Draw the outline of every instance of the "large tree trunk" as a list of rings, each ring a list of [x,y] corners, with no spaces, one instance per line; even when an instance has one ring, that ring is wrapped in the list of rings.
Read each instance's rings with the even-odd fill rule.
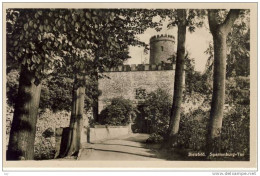
[[[214,63],[213,84],[213,91],[211,107],[210,118],[208,130],[208,149],[212,149],[212,145],[214,142],[214,140],[216,140],[220,137],[222,124],[223,114],[223,110],[225,98],[225,84],[226,62],[226,34],[221,33],[217,33],[219,34],[213,35],[214,49]]]
[[[73,89],[72,108],[69,130],[68,139],[65,152],[60,154],[60,157],[69,156],[73,156],[77,155],[80,149],[81,139],[81,132],[83,124],[84,103],[85,89],[85,87],[78,87],[77,84],[77,79],[75,79],[75,81]]]
[[[178,35],[177,52],[176,67],[174,85],[173,105],[172,106],[170,120],[167,139],[167,143],[171,145],[172,145],[175,139],[174,139],[177,133],[178,133],[180,120],[181,107],[183,91],[184,68],[185,60],[184,61],[185,56],[185,52],[186,32],[186,11],[185,9],[181,9],[176,11],[179,19],[178,30]]]
[[[39,105],[41,88],[41,84],[35,86],[35,78],[32,73],[31,73],[24,67],[22,67],[20,76],[19,80],[19,84],[18,95],[16,100],[13,120],[11,129],[10,134],[9,143],[7,153],[7,160],[34,160],[34,145],[36,129],[36,125]]]
[[[218,143],[220,139],[222,125],[223,113],[225,98],[225,86],[226,64],[226,56],[227,58],[226,49],[227,49],[226,42],[227,35],[231,31],[231,27],[238,16],[240,10],[231,10],[227,16],[226,20],[221,24],[217,24],[217,10],[209,10],[208,16],[210,29],[213,36],[214,50],[214,62],[213,85],[213,92],[212,99],[210,116],[208,128],[207,141],[207,149],[206,151],[207,155],[215,150],[214,148],[218,146],[217,142]]]

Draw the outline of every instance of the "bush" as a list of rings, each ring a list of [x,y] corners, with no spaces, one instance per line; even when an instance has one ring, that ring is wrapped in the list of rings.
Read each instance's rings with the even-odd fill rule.
[[[233,77],[228,79],[226,83],[226,103],[230,104],[231,105],[249,105],[250,103],[250,98],[249,100],[250,94],[250,78],[248,77],[244,77],[240,76],[238,77]]]
[[[152,92],[149,94],[144,102],[143,109],[145,118],[148,123],[149,132],[152,134],[153,133],[163,136],[164,136],[167,129],[168,129],[171,107],[172,104],[171,101],[172,100],[170,95],[166,90],[160,89],[155,90],[157,91]]]
[[[245,77],[240,76],[236,77],[232,77],[227,80],[227,87],[226,91],[227,95],[226,101],[231,107],[224,117],[223,122],[220,147],[222,151],[233,153],[239,152],[245,154],[245,159],[249,160],[250,142],[250,77]]]
[[[160,135],[156,133],[151,133],[153,134],[150,134],[149,138],[145,141],[148,143],[162,143],[163,141],[163,137]]]
[[[249,160],[249,154],[250,148],[249,143],[250,136],[249,132],[250,118],[249,79],[245,77],[235,77],[228,80],[227,81],[226,98],[227,108],[225,109],[221,132],[221,137],[214,142],[213,147],[213,152],[218,153],[242,153],[246,156],[238,158],[240,160]],[[179,132],[177,136],[177,147],[183,149],[183,148],[188,149],[195,151],[205,151],[206,138],[209,118],[210,105],[207,100],[200,105],[199,109],[193,109],[189,112],[181,115],[180,127]],[[194,94],[186,97],[189,99],[194,100]]]
[[[183,149],[183,148],[187,149],[191,149],[195,151],[203,151],[205,148],[206,141],[207,123],[209,115],[209,111],[204,111],[200,109],[198,109],[186,114],[181,114],[180,125],[179,131],[177,135],[176,147],[179,148]]]
[[[155,91],[148,94],[145,99],[143,103],[138,106],[139,113],[138,117],[137,117],[133,128],[135,128],[134,131],[139,132],[148,133],[151,135],[150,136],[147,141],[149,143],[159,143],[163,141],[163,137],[168,129],[169,123],[170,114],[172,102],[172,97],[169,93],[169,92],[163,89],[160,88]]]
[[[39,144],[38,142],[37,145],[34,146],[34,159],[37,160],[44,160],[53,159],[55,155],[55,145],[54,141],[53,141],[49,138],[46,139],[45,137],[41,136],[42,137],[38,137]]]
[[[220,146],[221,146],[220,150],[225,152],[234,153],[243,153],[247,159],[249,159],[249,155],[250,147],[249,148],[250,140],[250,112],[249,107],[238,105],[236,107],[232,108],[228,114],[224,117],[221,137],[221,141]]]
[[[121,97],[119,98],[114,98],[111,100],[111,104],[107,106],[104,110],[101,111],[99,118],[100,124],[105,125],[105,124],[110,125],[118,126],[122,125],[126,125],[130,123],[135,117],[136,111],[137,111],[130,100],[127,100]]]

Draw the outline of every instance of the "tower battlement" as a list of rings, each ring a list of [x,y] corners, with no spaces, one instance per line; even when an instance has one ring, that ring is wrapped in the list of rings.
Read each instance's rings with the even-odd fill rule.
[[[125,65],[121,65],[117,67],[109,69],[107,68],[106,67],[105,72],[123,72],[140,71],[152,71],[169,70],[175,70],[175,64],[165,63],[163,64],[137,64]]]
[[[150,38],[150,43],[154,42],[155,41],[165,40],[166,41],[171,41],[175,42],[175,37],[171,35],[163,34],[159,35],[155,35]]]

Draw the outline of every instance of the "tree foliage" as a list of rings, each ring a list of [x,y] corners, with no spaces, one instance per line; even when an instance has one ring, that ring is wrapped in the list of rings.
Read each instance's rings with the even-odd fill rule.
[[[128,59],[127,50],[128,45],[145,44],[138,41],[135,35],[143,32],[148,26],[153,27],[152,18],[155,14],[148,10],[140,9],[138,10],[132,9],[46,9],[10,9],[7,13],[7,45],[8,61],[16,60],[23,65],[30,71],[34,73],[39,80],[51,70],[63,64],[72,66],[65,70],[79,73],[87,70],[89,73],[95,63],[101,71],[105,66],[111,66],[122,63],[121,59]],[[99,57],[93,63],[94,57]],[[108,18],[103,18],[105,16]],[[61,56],[61,58],[56,56]]]
[[[249,10],[245,10],[241,12],[239,17],[232,27],[232,30],[227,39],[227,44],[229,48],[227,56],[227,78],[237,76],[249,76],[250,74],[250,22],[249,18],[250,14]]]
[[[235,22],[230,32],[227,37],[227,45],[228,49],[227,56],[227,75],[226,73],[227,78],[237,76],[246,76],[250,75],[250,63],[250,19],[249,21],[250,14],[249,10],[241,10],[239,17]],[[205,53],[209,55],[205,71],[209,74],[212,74],[213,68],[213,59],[214,53],[213,44],[211,43],[210,42],[209,46],[205,52]],[[227,11],[220,11],[218,12],[222,14],[218,16],[220,22],[224,20],[223,18],[227,15]]]
[[[55,44],[59,43],[58,36],[54,35],[54,31],[57,30],[55,27],[56,26],[52,16],[51,10],[22,9],[14,9],[16,10],[9,9],[7,16],[7,53],[7,62],[16,63],[20,64],[36,77],[35,84],[39,84],[40,80],[49,73],[50,70],[52,70],[56,60],[53,58],[58,50]]]
[[[86,85],[86,75],[91,81],[94,74],[95,79],[97,71],[101,72],[107,67],[112,67],[123,62],[128,56],[128,45],[144,44],[136,40],[135,34],[140,33],[153,24],[152,19],[154,13],[144,13],[153,11],[138,9],[129,10],[111,9],[8,9],[7,14],[7,62],[10,66],[7,71],[13,68],[18,68],[21,64],[21,71],[24,77],[20,76],[20,87],[26,86],[22,80],[27,77],[30,78],[32,89],[35,85],[40,95],[40,86],[42,81],[49,76],[59,76],[74,79],[73,92]],[[11,132],[10,137],[14,143],[10,144],[10,149],[15,150],[20,147],[26,152],[26,147],[16,145],[20,145],[18,138],[14,138]],[[28,116],[21,111],[17,111],[17,118],[14,118],[14,123],[19,125],[18,121]],[[38,106],[33,109],[32,120],[36,122]],[[23,132],[18,130],[25,127],[21,127],[12,128],[18,135]],[[30,124],[33,130],[30,138],[34,138],[35,128],[35,124]],[[22,108],[25,102],[20,101],[15,103]],[[30,97],[38,102],[39,95],[35,95],[35,100],[33,97],[32,91]],[[30,143],[28,149],[32,147],[34,139],[30,139]],[[16,160],[25,156],[15,156]],[[24,89],[20,89],[22,96]],[[14,153],[10,150],[9,154]],[[29,107],[28,111],[32,111]],[[22,151],[19,155],[23,155]],[[31,153],[29,158],[32,158]],[[82,114],[77,115],[82,116]]]
[[[42,84],[41,99],[39,109],[40,107],[41,111],[45,111],[47,108],[53,111],[54,112],[58,111],[65,110],[69,112],[71,109],[71,103],[72,95],[71,95],[73,83],[72,79],[66,78],[49,77],[49,78],[45,80],[44,79]]]

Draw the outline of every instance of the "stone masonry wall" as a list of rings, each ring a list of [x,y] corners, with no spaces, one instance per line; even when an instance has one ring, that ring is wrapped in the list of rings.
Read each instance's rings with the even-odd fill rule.
[[[129,71],[125,70],[126,71],[112,71],[103,73],[110,78],[104,78],[99,80],[99,89],[103,92],[99,98],[99,114],[105,106],[109,104],[111,99],[117,97],[122,97],[131,100],[136,104],[144,99],[144,97],[146,94],[156,90],[156,89],[161,88],[167,90],[172,96],[173,92],[174,82],[175,66],[171,64],[171,67],[167,67],[168,69],[164,69],[157,67],[152,68],[152,66],[147,64],[147,69],[142,71],[138,71],[134,65],[131,65]],[[128,68],[125,65],[124,68]]]
[[[50,159],[54,157],[56,146],[55,137],[56,131],[54,131],[58,128],[64,128],[69,127],[70,119],[70,112],[64,111],[55,112],[55,113],[48,109],[43,113],[39,113],[36,126],[36,134],[34,146],[35,155],[35,159]],[[6,120],[6,144],[8,145],[11,126],[13,117],[13,108],[9,107],[7,107]],[[85,138],[81,140],[82,143],[87,142],[87,136],[83,134],[85,134],[87,129],[86,129],[88,125],[88,119],[93,117],[90,110],[89,112],[83,115],[83,126],[82,138]],[[46,136],[46,130],[48,131],[49,135]]]

